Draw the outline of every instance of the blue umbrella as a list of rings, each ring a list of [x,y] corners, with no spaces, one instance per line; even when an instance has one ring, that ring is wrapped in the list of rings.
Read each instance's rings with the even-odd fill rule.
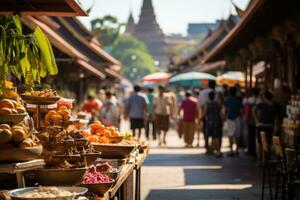
[[[188,73],[183,73],[175,76],[170,79],[169,82],[169,83],[174,84],[178,84],[182,86],[192,86],[197,87],[201,86],[202,82],[210,80],[216,80],[216,77],[210,74],[201,72],[186,72]]]

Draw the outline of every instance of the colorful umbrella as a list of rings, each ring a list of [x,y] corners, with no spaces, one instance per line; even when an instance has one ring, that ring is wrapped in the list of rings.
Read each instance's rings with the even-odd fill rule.
[[[171,76],[171,74],[170,73],[162,72],[158,72],[151,74],[147,75],[142,78],[142,82],[153,83],[166,83],[169,79]]]
[[[206,83],[210,80],[216,80],[216,77],[210,74],[201,72],[186,72],[188,73],[183,73],[175,76],[170,79],[169,82],[171,84],[177,84],[183,86],[189,86],[198,87],[203,85],[204,84],[208,84]]]
[[[217,77],[217,84],[220,85],[226,84],[227,85],[231,87],[237,84],[238,84],[242,87],[245,87],[245,83],[246,77],[244,73],[237,71],[229,71]],[[256,80],[254,76],[253,78],[252,76],[253,84],[255,84]],[[248,81],[250,78],[251,77],[248,77]]]

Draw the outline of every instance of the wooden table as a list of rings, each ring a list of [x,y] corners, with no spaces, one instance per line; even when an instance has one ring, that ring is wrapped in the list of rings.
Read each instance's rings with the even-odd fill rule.
[[[111,189],[106,193],[104,195],[101,199],[102,200],[106,200],[118,198],[116,199],[121,200],[140,200],[141,189],[141,167],[145,160],[148,154],[148,150],[146,150],[145,153],[140,154],[135,158],[134,162],[123,165],[121,172],[117,181]],[[135,182],[134,179],[134,174],[135,176]]]
[[[17,182],[19,188],[25,187],[25,182],[23,172],[32,170],[42,168],[44,167],[45,163],[43,159],[35,159],[35,160],[24,162],[13,163],[7,164],[0,164],[0,173],[7,173],[16,174]]]
[[[135,168],[134,166],[135,174],[135,200],[140,200],[141,198],[141,167],[145,160],[148,154],[148,150],[147,148],[144,152],[144,153],[138,155],[136,159]]]

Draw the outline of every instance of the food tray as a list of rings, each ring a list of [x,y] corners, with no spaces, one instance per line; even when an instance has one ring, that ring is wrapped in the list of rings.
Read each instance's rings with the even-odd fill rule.
[[[1,114],[0,117],[0,123],[18,123],[22,121],[23,121],[23,119],[28,115],[25,113],[23,114]]]
[[[65,197],[47,198],[24,198],[20,197],[23,193],[32,191],[36,189],[38,189],[38,187],[27,187],[29,188],[25,188],[17,189],[9,191],[9,196],[10,196],[12,200],[50,200],[72,200],[79,196],[81,196],[85,194],[88,190],[87,188],[81,187],[56,187],[59,189],[69,191],[73,193],[76,193],[76,195],[72,196]],[[42,188],[46,188],[48,187],[44,187]]]
[[[120,143],[123,139],[125,137],[121,136],[113,136],[109,137],[110,144],[111,143]]]
[[[129,157],[131,153],[135,148],[135,146],[129,145],[122,145],[104,144],[97,144],[93,143],[94,148],[96,151],[100,151],[102,154],[99,156],[102,158],[125,158]]]
[[[39,169],[35,171],[35,176],[36,180],[40,185],[51,186],[67,186],[80,184],[82,182],[83,176],[86,171],[86,170],[85,166],[84,168],[75,168],[65,169],[61,168],[53,169],[49,169],[43,168],[45,169]]]
[[[27,103],[31,104],[42,105],[47,105],[54,104],[61,98],[59,97],[42,97],[36,96],[24,95],[20,95],[22,99],[23,100]]]
[[[39,158],[42,153],[43,148],[42,145],[38,145],[38,146],[23,148],[10,148],[0,149],[0,162],[23,162],[28,161]]]
[[[110,182],[106,183],[90,184],[81,184],[80,186],[88,188],[90,191],[100,196],[104,195],[112,186],[115,182],[115,180],[111,180]]]

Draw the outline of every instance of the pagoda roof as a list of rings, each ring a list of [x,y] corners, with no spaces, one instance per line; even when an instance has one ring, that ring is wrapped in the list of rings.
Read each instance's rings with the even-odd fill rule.
[[[87,16],[87,14],[78,2],[77,0],[25,0],[27,1],[21,0],[23,1],[17,0],[1,0],[0,3],[0,15],[10,15],[15,13],[19,14],[23,16],[34,16],[38,15],[47,16]]]
[[[134,31],[136,25],[133,17],[132,13],[131,11],[127,22],[125,31],[123,32],[126,34],[132,34]]]
[[[108,73],[105,69],[115,65],[113,63],[109,63],[109,60],[108,60],[94,52],[95,47],[89,46],[84,42],[75,37],[75,33],[66,28],[64,23],[61,22],[58,17],[42,17],[36,18],[28,16],[26,17],[22,17],[22,22],[27,26],[33,30],[37,25],[43,30],[48,37],[52,45],[54,45],[56,48],[72,58],[77,64],[86,69],[98,77],[102,79],[108,76],[120,79],[120,76],[116,76],[117,71],[116,74]]]
[[[121,63],[102,49],[99,43],[94,41],[92,32],[88,31],[80,21],[73,17],[56,17],[61,25],[67,29],[70,34],[71,34],[82,44],[89,49],[89,56],[90,55],[94,55],[94,59],[98,59],[100,55],[100,57],[103,61],[110,65],[119,65],[120,67],[119,68],[121,69]],[[92,52],[90,52],[91,49]]]
[[[240,19],[236,16],[231,15],[227,20],[220,20],[218,28],[213,31],[209,32],[204,40],[202,40],[192,53],[177,64],[175,65],[179,65],[188,66],[193,65],[195,61],[196,62],[201,63],[203,60],[206,54],[211,51],[214,47],[218,45],[218,44],[230,31],[235,25],[238,21]]]
[[[267,36],[266,34],[270,33],[273,27],[283,23],[287,20],[292,19],[296,19],[300,11],[299,0],[291,0],[284,3],[279,0],[252,0],[249,5],[244,15],[239,22],[219,44],[210,52],[209,52],[204,60],[209,62],[218,60],[222,59],[227,55],[235,55],[238,50],[243,47],[247,47],[256,37]]]

